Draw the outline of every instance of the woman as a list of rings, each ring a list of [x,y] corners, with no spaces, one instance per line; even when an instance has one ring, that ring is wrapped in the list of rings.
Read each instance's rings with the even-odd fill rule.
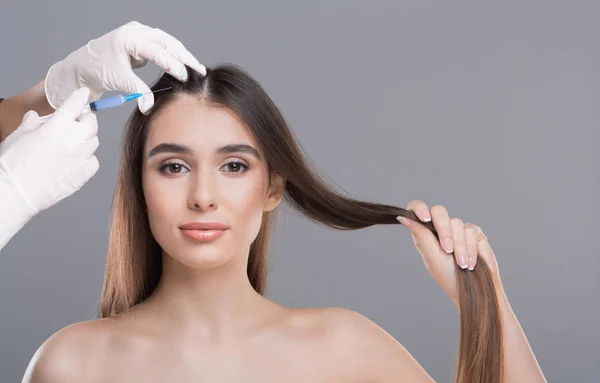
[[[480,227],[450,217],[443,206],[427,207],[422,201],[411,201],[407,210],[387,205],[358,201],[337,193],[310,168],[279,110],[255,80],[236,66],[226,65],[207,70],[205,78],[188,67],[189,78],[184,84],[166,73],[152,89],[172,88],[157,94],[154,106],[146,116],[136,110],[128,121],[115,194],[107,264],[100,304],[101,319],[74,324],[54,334],[38,349],[25,375],[25,382],[189,382],[429,382],[433,381],[397,340],[361,314],[340,308],[291,309],[264,298],[269,233],[277,206],[284,199],[309,219],[337,229],[354,229],[403,221],[409,228],[430,273],[456,305],[461,315],[461,337],[456,382],[544,382],[544,377],[502,289],[495,258]]]

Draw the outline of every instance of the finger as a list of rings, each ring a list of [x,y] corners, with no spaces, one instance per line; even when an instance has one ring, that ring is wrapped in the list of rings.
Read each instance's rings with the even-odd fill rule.
[[[86,105],[88,101],[90,95],[90,91],[87,87],[83,87],[74,91],[59,107],[48,120],[49,121],[61,118],[67,119],[73,121],[79,116]]]
[[[133,70],[129,70],[129,74],[128,74],[127,79],[123,84],[123,89],[118,89],[127,93],[142,93],[145,95],[137,99],[139,109],[143,114],[147,114],[149,110],[154,104],[154,95],[151,91],[147,84],[134,73]]]
[[[454,247],[454,252],[457,263],[462,269],[468,268],[467,240],[466,242],[464,223],[458,218],[451,218],[450,223],[453,235]]]
[[[97,136],[95,136],[90,139],[78,145],[76,151],[76,157],[82,159],[87,160],[91,158],[94,154],[99,146],[99,140]]]
[[[29,121],[31,119],[38,119],[39,117],[38,113],[34,110],[30,110],[23,116],[22,123]]]
[[[130,64],[132,68],[137,69],[145,66],[146,65],[148,60],[140,58],[138,59],[134,58],[130,56]]]
[[[186,82],[187,71],[184,65],[179,61],[164,48],[154,41],[141,39],[141,40],[135,42],[132,46],[132,52],[127,52],[135,59],[143,58],[151,60],[168,73],[182,82]]]
[[[428,228],[422,224],[417,222],[413,222],[410,228],[412,238],[416,248],[418,249],[421,256],[426,265],[432,263],[425,257],[432,256],[438,256],[440,253],[440,248],[439,243],[433,232]]]
[[[21,123],[18,128],[14,133],[18,130],[19,134],[22,134],[33,130],[42,124],[39,120],[39,115],[33,110],[29,110],[24,116]]]
[[[407,209],[413,211],[421,221],[425,222],[429,222],[431,221],[431,217],[428,206],[423,202],[419,200],[412,200],[408,205]]]
[[[70,189],[74,191],[81,189],[86,182],[93,176],[95,175],[99,167],[99,163],[95,156],[93,156],[88,159],[81,161],[73,161],[71,171],[68,172],[69,176],[68,181],[71,185]]]
[[[206,67],[199,62],[185,47],[181,42],[171,35],[158,28],[154,28],[154,35],[155,41],[161,45],[170,53],[181,62],[186,65],[205,76],[206,74]]]
[[[122,27],[128,29],[127,36],[136,36],[131,38],[132,40],[141,39],[147,38],[147,36],[152,34],[153,28],[140,23],[136,21],[133,21],[126,24],[126,25]],[[148,59],[139,57],[132,57],[130,54],[129,59],[132,68],[141,68],[147,64]]]
[[[73,128],[69,130],[68,134],[70,135],[69,139],[76,143],[83,142],[87,141],[98,134],[98,126],[97,117],[95,113],[91,112],[80,114],[79,118],[79,123],[73,126]]]
[[[473,270],[477,262],[478,248],[477,241],[477,226],[470,224],[465,224],[464,227],[466,240],[467,244],[468,262],[468,269]]]
[[[440,205],[436,205],[431,208],[430,212],[432,216],[433,224],[438,234],[441,246],[449,254],[453,252],[454,248],[454,243],[453,238],[452,229],[450,225],[450,220],[447,209]]]
[[[493,250],[490,245],[487,237],[480,227],[477,227],[476,232],[477,230],[477,244],[478,256],[487,262],[489,267],[493,265],[491,264],[496,264],[496,258]]]
[[[97,156],[91,156],[86,162],[81,170],[85,178],[86,176],[88,180],[94,176],[97,172],[99,168],[99,162],[96,157]]]
[[[5,146],[9,143],[28,132],[32,131],[41,125],[38,114],[34,111],[30,109],[24,116],[19,126],[12,132],[0,143],[0,147]]]

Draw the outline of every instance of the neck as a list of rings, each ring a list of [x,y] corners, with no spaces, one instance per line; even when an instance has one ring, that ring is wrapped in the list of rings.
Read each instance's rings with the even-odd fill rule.
[[[153,318],[157,319],[162,318],[170,329],[179,330],[188,335],[193,334],[222,340],[231,337],[237,337],[250,331],[269,311],[274,309],[277,305],[269,301],[254,290],[248,278],[246,268],[248,263],[237,260],[247,260],[247,257],[234,257],[226,264],[207,270],[194,269],[177,261],[163,252],[163,267],[161,279],[155,291],[147,300],[147,306],[154,308]]]

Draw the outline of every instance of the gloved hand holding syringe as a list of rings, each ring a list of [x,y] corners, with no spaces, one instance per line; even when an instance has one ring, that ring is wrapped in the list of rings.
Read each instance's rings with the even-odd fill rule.
[[[97,100],[90,103],[86,105],[82,111],[82,113],[90,112],[94,112],[119,106],[143,96],[149,93],[154,93],[165,90],[172,89],[169,87],[145,93],[121,94]],[[54,114],[49,114],[44,116],[39,117],[39,122],[44,122]]]
[[[153,91],[132,71],[151,61],[182,82],[188,81],[187,65],[205,76],[207,70],[177,39],[163,31],[135,22],[130,22],[98,38],[93,39],[50,67],[44,80],[31,89],[4,101],[1,117],[0,136],[0,249],[35,215],[76,192],[98,171],[99,163],[94,154],[99,144],[96,113],[89,113],[122,105],[128,101],[137,100],[140,113],[147,114],[154,104],[154,93],[164,89]],[[121,94],[101,99],[104,91],[116,91]],[[31,106],[43,106],[43,114],[52,113],[41,117]]]

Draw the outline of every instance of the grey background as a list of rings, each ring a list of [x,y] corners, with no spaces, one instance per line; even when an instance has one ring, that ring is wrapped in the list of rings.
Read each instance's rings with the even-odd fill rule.
[[[600,59],[598,1],[509,1],[501,2],[359,1],[248,2],[107,0],[102,2],[60,1],[29,3],[3,0],[0,16],[2,43],[1,95],[7,97],[26,89],[44,77],[48,67],[88,41],[133,19],[176,35],[205,65],[228,61],[242,65],[261,82],[285,114],[303,146],[326,176],[354,196],[403,206],[413,199],[446,206],[451,215],[479,225],[486,231],[499,260],[502,278],[515,310],[549,382],[600,382],[600,329],[599,185]],[[354,309],[372,319],[399,340],[437,381],[449,381],[458,345],[458,316],[452,304],[427,273],[406,229],[397,225],[344,233],[322,228],[292,214],[285,214],[280,222],[270,276],[270,298],[289,306],[339,306]],[[108,234],[108,213],[114,187],[122,128],[133,105],[100,113],[100,171],[81,191],[35,218],[7,244],[0,257],[0,381],[19,381],[34,351],[50,335],[66,325],[92,318],[102,282]],[[158,78],[159,70],[152,63],[137,73],[149,83]]]

